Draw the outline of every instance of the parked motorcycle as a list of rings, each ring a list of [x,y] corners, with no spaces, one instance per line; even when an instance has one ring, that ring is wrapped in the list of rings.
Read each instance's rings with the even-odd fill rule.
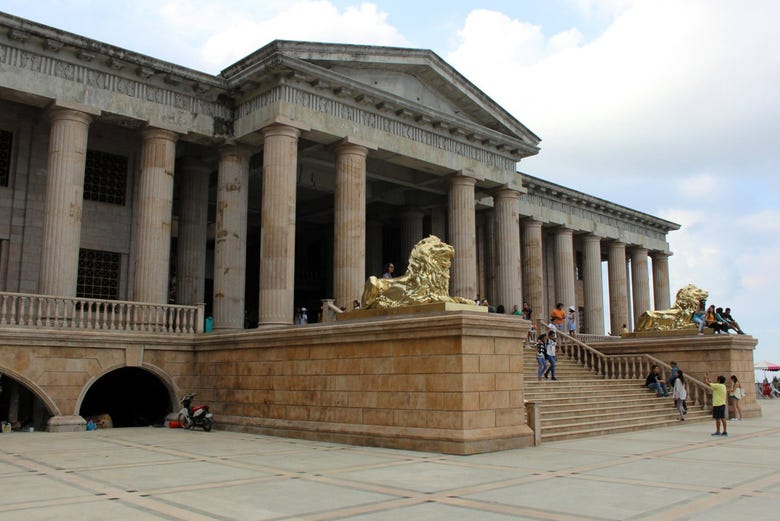
[[[181,401],[183,406],[178,415],[178,420],[183,428],[191,429],[197,426],[202,427],[204,431],[208,432],[212,429],[213,423],[213,415],[209,411],[209,405],[203,405],[192,407],[191,404],[194,397],[198,395],[196,393],[185,394]]]

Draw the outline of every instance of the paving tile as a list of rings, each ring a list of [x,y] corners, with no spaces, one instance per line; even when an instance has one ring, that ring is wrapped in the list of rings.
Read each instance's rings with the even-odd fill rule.
[[[0,482],[3,493],[0,493],[0,505],[10,505],[38,501],[47,501],[57,499],[66,499],[94,496],[92,492],[63,482],[50,476],[29,473],[25,475],[16,475],[4,476]]]
[[[323,512],[391,500],[397,496],[381,494],[298,479],[282,479],[274,481],[227,487],[218,487],[202,490],[177,492],[153,496],[174,505],[185,507],[192,506],[199,513],[221,519],[252,520],[270,519],[286,516],[298,516],[310,513]]]
[[[595,519],[608,520],[625,520],[636,516],[665,510],[676,504],[707,496],[704,492],[682,490],[671,487],[651,487],[563,477],[549,479],[463,496],[469,499],[530,508],[553,514],[566,515],[586,515]]]
[[[374,469],[340,473],[338,477],[364,483],[372,483],[400,489],[408,489],[428,493],[454,489],[471,486],[481,483],[490,483],[508,479],[514,479],[531,474],[530,471],[491,470],[482,468],[431,462],[422,462],[390,467],[385,467]]]
[[[124,490],[135,490],[145,492],[169,488],[218,483],[228,481],[247,479],[258,479],[271,475],[260,471],[237,468],[216,463],[199,461],[201,462],[188,462],[105,469],[99,469],[77,472],[83,477],[101,483],[110,484]]]

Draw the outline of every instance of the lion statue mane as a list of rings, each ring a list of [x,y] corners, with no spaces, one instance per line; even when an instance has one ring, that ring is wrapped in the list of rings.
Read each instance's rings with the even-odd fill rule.
[[[639,318],[635,331],[664,331],[692,329],[698,327],[692,320],[693,313],[698,310],[701,304],[707,300],[708,292],[690,284],[678,290],[674,306],[670,309],[644,312]]]
[[[449,296],[449,286],[451,261],[454,255],[454,248],[432,235],[416,243],[410,254],[407,271],[403,276],[392,278],[378,278],[372,275],[366,282],[361,301],[361,309],[381,309],[420,304],[446,302],[474,304],[474,300]]]

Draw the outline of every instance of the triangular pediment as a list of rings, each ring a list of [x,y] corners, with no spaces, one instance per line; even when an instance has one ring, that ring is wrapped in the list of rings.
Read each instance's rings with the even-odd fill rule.
[[[526,151],[523,155],[533,154],[541,139],[432,51],[390,47],[283,41],[275,41],[223,71],[222,76],[227,79],[244,76],[271,62],[277,64],[281,61],[291,68],[304,68],[307,75],[321,76],[325,82],[337,83],[341,80],[352,88],[363,88],[402,102],[413,109],[418,108],[432,114],[437,114],[472,127],[476,130],[486,129],[522,144]]]

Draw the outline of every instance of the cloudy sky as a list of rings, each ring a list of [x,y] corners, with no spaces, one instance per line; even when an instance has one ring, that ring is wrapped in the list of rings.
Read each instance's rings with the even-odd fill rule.
[[[670,260],[672,291],[690,282],[710,291],[710,303],[731,307],[743,328],[760,340],[754,359],[780,362],[780,320],[772,309],[780,295],[780,115],[780,38],[775,26],[780,17],[780,2],[769,0],[531,0],[436,1],[378,0],[369,3],[347,0],[136,0],[132,3],[101,0],[0,0],[0,10],[205,72],[216,73],[274,38],[427,48],[436,52],[542,138],[541,154],[520,164],[521,171],[682,224],[682,229],[668,236],[674,256]]]

